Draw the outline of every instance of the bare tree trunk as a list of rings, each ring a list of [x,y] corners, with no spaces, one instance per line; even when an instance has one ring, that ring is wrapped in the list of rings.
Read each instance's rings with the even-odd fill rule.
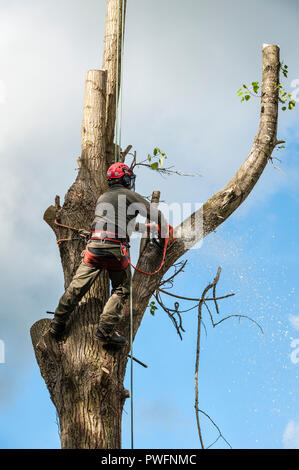
[[[39,321],[32,326],[31,331],[32,340],[40,370],[48,388],[59,417],[61,437],[62,448],[119,448],[121,444],[121,421],[123,404],[129,393],[123,389],[123,381],[127,359],[125,355],[117,353],[108,353],[94,337],[99,321],[99,315],[109,295],[109,285],[106,273],[101,273],[97,280],[72,314],[69,324],[70,333],[66,341],[57,345],[47,333],[50,320],[46,319]],[[81,156],[78,160],[79,170],[76,180],[67,192],[63,206],[60,206],[59,197],[56,197],[55,206],[50,206],[43,217],[53,230],[57,238],[67,238],[72,235],[66,230],[55,225],[55,221],[74,227],[89,229],[93,219],[96,201],[100,194],[107,190],[106,173],[114,153],[113,146],[117,91],[116,84],[116,56],[120,57],[121,51],[116,51],[117,43],[121,48],[121,41],[116,39],[121,31],[121,22],[116,19],[122,16],[122,1],[118,12],[118,0],[108,0],[103,70],[91,70],[87,71],[82,126],[82,149]],[[68,286],[79,264],[84,244],[80,241],[61,243],[59,246],[66,288]],[[122,72],[118,64],[118,73]]]
[[[123,404],[129,393],[123,387],[129,346],[118,352],[109,352],[93,337],[99,321],[99,315],[109,295],[108,276],[104,273],[99,276],[93,287],[80,303],[73,313],[69,323],[69,334],[65,342],[57,344],[47,332],[51,320],[45,319],[36,322],[31,329],[32,341],[39,367],[59,416],[62,448],[121,448],[121,423]],[[66,225],[88,229],[94,216],[95,203],[99,195],[107,189],[105,177],[108,166],[113,160],[114,150],[113,146],[117,88],[117,71],[120,76],[120,62],[117,68],[117,57],[121,57],[120,22],[116,21],[125,13],[126,3],[119,2],[120,10],[118,14],[118,0],[107,0],[105,43],[103,62],[103,70],[92,70],[87,72],[82,127],[82,150],[77,178],[67,193],[62,208],[57,195],[54,206],[50,206],[43,217],[53,230],[57,238],[67,238],[71,234],[55,225],[55,219]],[[217,227],[240,205],[252,189],[260,176],[276,144],[277,112],[277,89],[274,84],[279,82],[279,50],[276,45],[263,48],[263,74],[261,120],[259,131],[250,154],[231,182],[221,191],[208,200],[204,206],[204,236]],[[169,248],[164,269],[157,275],[148,277],[136,272],[133,279],[134,337],[137,331],[150,298],[157,287],[162,276],[186,250],[184,239],[177,241]],[[66,288],[77,268],[84,245],[80,240],[59,245]],[[145,271],[153,271],[161,260],[161,252],[153,245],[143,244],[138,266]],[[123,333],[129,338],[129,323],[126,317],[121,325]],[[129,310],[126,303],[125,314]]]

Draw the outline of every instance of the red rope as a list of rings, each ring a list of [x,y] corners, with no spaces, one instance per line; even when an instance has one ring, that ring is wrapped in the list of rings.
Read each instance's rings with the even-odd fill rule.
[[[79,232],[79,229],[66,225],[60,223],[59,224],[55,218],[54,224],[57,226],[61,227],[74,231]],[[75,239],[69,238],[65,239],[58,239],[57,242],[58,246],[61,242],[69,241],[73,241]]]
[[[75,231],[79,232],[79,229],[66,225],[60,223],[59,224],[55,218],[54,224],[61,227],[69,229]]]
[[[169,239],[167,238],[165,238],[162,261],[160,267],[155,271],[151,273],[150,273],[143,271],[132,264],[129,256],[124,246],[121,246],[121,248],[124,254],[124,256],[126,256],[130,265],[132,266],[134,270],[142,274],[150,276],[157,274],[162,268],[164,264],[166,253],[166,251]]]

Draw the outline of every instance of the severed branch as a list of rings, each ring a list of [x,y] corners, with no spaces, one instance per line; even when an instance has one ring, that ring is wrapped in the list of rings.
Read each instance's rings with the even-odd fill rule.
[[[165,311],[171,320],[181,340],[182,340],[182,332],[186,332],[183,327],[181,314],[188,312],[198,307],[203,298],[191,298],[187,297],[179,296],[161,288],[160,286],[167,286],[166,289],[172,288],[175,277],[183,271],[187,263],[187,260],[176,263],[173,267],[175,271],[169,278],[160,281],[159,286],[154,293],[154,297],[163,310]],[[180,299],[190,301],[197,301],[198,303],[187,309],[183,310],[179,310],[179,302],[176,301],[174,304],[174,308],[167,307],[163,301],[161,297],[161,293]],[[219,297],[215,297],[215,291],[212,298],[205,298],[204,301],[213,301],[218,308],[217,300],[219,300],[233,296],[234,293]]]
[[[208,447],[210,447],[218,441],[218,439],[223,438],[228,445],[230,445],[227,441],[223,436],[218,426],[211,419],[206,413],[199,409],[198,402],[198,375],[199,367],[200,345],[201,328],[202,318],[202,309],[204,305],[208,312],[213,328],[215,327],[227,319],[235,317],[240,319],[243,318],[247,318],[259,327],[263,334],[263,330],[259,324],[251,318],[247,316],[243,315],[230,315],[216,322],[214,321],[212,313],[208,305],[206,296],[208,292],[212,289],[213,295],[212,299],[214,303],[216,312],[219,316],[219,307],[217,302],[218,298],[216,296],[216,288],[220,277],[221,271],[221,267],[219,267],[216,275],[212,283],[209,284],[204,290],[200,301],[198,307],[198,316],[197,339],[196,355],[195,368],[195,409],[198,432],[199,437],[202,448],[204,448],[201,429],[199,417],[199,412],[205,414],[212,422],[218,430],[219,434],[218,438]]]
[[[161,288],[161,286],[167,286],[166,289],[172,288],[176,276],[183,271],[187,263],[187,260],[174,264],[174,273],[165,280],[161,280],[154,294],[154,297],[159,305],[167,314],[171,320],[181,340],[182,340],[182,333],[185,332],[182,322],[182,313],[188,312],[198,307],[197,343],[196,348],[195,375],[195,409],[197,426],[200,443],[202,448],[204,448],[203,440],[199,417],[199,412],[208,417],[217,430],[219,434],[217,438],[208,448],[212,446],[221,438],[231,447],[227,440],[224,437],[220,429],[210,417],[207,413],[200,409],[198,405],[198,380],[199,364],[200,350],[201,328],[202,324],[207,335],[208,333],[202,318],[203,314],[203,307],[206,307],[211,323],[214,328],[229,318],[245,318],[254,323],[263,333],[263,328],[254,320],[246,315],[229,315],[217,321],[215,321],[208,302],[213,302],[217,316],[220,312],[218,301],[236,295],[233,293],[217,297],[216,290],[219,280],[221,272],[221,267],[218,268],[217,273],[214,279],[204,290],[200,298],[192,298],[184,296],[179,296]],[[195,305],[185,310],[179,310],[179,302],[175,301],[174,308],[167,307],[161,298],[161,294],[165,294],[175,298],[190,301],[198,301]],[[212,297],[207,297],[209,291],[212,291]]]
[[[174,306],[175,308],[173,309],[166,307],[161,298],[158,291],[154,295],[154,296],[157,302],[168,315],[172,322],[181,340],[183,339],[182,336],[181,332],[185,332],[185,331],[182,325],[182,321],[181,314],[183,312],[179,312],[178,307],[179,309],[179,303],[175,302]],[[174,316],[177,315],[177,318]]]
[[[196,353],[195,372],[195,409],[198,432],[199,437],[202,449],[204,449],[204,445],[202,435],[199,417],[198,396],[198,376],[199,366],[200,344],[201,329],[202,311],[202,306],[205,302],[204,299],[208,291],[215,286],[218,282],[220,276],[221,268],[219,267],[215,278],[213,282],[206,287],[203,292],[201,301],[199,302],[198,311],[198,316],[197,339]]]

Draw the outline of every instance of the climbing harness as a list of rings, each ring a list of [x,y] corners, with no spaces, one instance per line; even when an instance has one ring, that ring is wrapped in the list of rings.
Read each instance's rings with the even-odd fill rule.
[[[119,235],[117,233],[103,230],[95,230],[91,232],[91,236],[90,240],[100,239],[104,242],[108,241],[109,242],[119,243],[121,250],[122,254],[128,261],[131,267],[136,271],[142,274],[150,276],[157,274],[162,268],[164,264],[169,238],[165,237],[164,242],[162,262],[158,269],[151,273],[143,271],[132,264],[131,260],[128,253],[126,249],[130,245],[126,241],[119,239]],[[114,235],[115,238],[106,237],[106,235]],[[156,224],[148,224],[153,226]],[[160,230],[158,226],[158,231]],[[99,234],[99,236],[96,235]]]

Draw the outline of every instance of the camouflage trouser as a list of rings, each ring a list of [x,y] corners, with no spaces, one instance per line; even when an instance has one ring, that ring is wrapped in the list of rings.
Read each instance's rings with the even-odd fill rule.
[[[112,290],[111,295],[104,307],[100,316],[99,327],[100,329],[104,328],[113,330],[115,326],[121,318],[123,306],[130,293],[130,269],[129,265],[126,269],[115,270],[115,265],[113,270],[109,270],[109,259],[104,257],[108,262],[108,266],[104,268],[108,271],[112,286]],[[102,270],[103,268],[87,264],[83,259],[80,264],[74,277],[65,292],[60,299],[59,303],[55,311],[55,320],[65,323],[68,319],[70,314],[81,299],[88,291]],[[107,253],[114,255],[114,262],[117,266],[117,260],[121,260],[120,247],[111,244],[107,245],[96,241],[88,244],[89,248],[103,249]]]

